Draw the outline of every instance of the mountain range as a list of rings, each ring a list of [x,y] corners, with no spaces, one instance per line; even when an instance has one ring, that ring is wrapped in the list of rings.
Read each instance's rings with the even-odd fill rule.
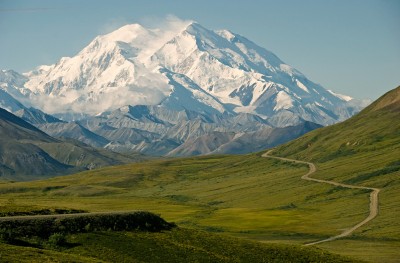
[[[220,153],[245,153],[276,145],[290,140],[316,128],[345,120],[364,107],[365,103],[330,91],[313,82],[297,70],[281,61],[277,56],[242,36],[226,30],[212,31],[195,22],[183,22],[179,25],[162,30],[146,28],[138,24],[126,25],[108,34],[99,36],[75,56],[61,58],[55,65],[41,66],[23,75],[11,70],[0,70],[0,106],[21,117],[52,136],[74,138],[95,147],[102,147],[122,152],[133,151],[154,155],[190,155]]]
[[[56,139],[48,135],[22,119],[5,110],[0,108],[0,179],[23,180],[29,180],[65,174],[107,166],[128,163],[144,159],[139,155],[124,155],[101,149],[96,149],[77,141],[69,139]]]

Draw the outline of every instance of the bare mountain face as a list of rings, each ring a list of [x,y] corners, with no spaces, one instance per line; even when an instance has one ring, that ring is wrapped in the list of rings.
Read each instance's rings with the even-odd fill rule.
[[[76,172],[110,165],[114,165],[132,162],[142,159],[142,156],[127,156],[104,150],[105,149],[95,149],[87,145],[69,140],[61,140],[53,138],[22,119],[5,110],[0,107],[0,177],[15,180],[29,180]]]
[[[50,174],[56,175],[73,168],[73,167],[60,162],[53,158],[46,152],[32,142],[35,142],[39,144],[51,144],[59,142],[51,137],[19,118],[3,109],[0,108],[0,131],[1,135],[0,140],[0,177],[6,177],[11,178],[20,173],[24,174],[39,175]]]
[[[169,30],[149,29],[137,24],[128,25],[106,35],[99,36],[74,57],[62,59],[54,65],[39,67],[35,70],[21,75],[11,70],[0,72],[0,90],[26,105],[38,109],[67,121],[75,120],[77,135],[73,133],[70,125],[60,123],[51,125],[35,123],[50,134],[62,136],[64,129],[69,136],[97,146],[120,150],[133,150],[153,154],[173,154],[175,149],[190,140],[203,136],[203,144],[220,132],[225,134],[224,139],[216,139],[222,143],[237,136],[231,138],[230,133],[252,133],[264,130],[302,125],[307,121],[323,125],[328,125],[347,119],[363,107],[362,103],[347,96],[336,94],[307,79],[303,74],[280,60],[277,56],[243,37],[226,30],[216,31],[209,30],[194,22],[176,25]],[[94,142],[92,133],[89,140],[82,137],[82,128],[98,135],[99,142]],[[202,154],[216,151],[210,144],[209,151],[198,151]],[[5,108],[11,108],[3,102]]]

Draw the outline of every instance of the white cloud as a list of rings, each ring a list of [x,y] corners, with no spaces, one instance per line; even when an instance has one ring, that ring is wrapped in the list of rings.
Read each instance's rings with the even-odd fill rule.
[[[84,113],[92,115],[107,111],[116,109],[126,105],[153,105],[157,104],[169,94],[170,88],[164,79],[159,78],[163,76],[161,75],[155,77],[145,76],[139,78],[135,84],[121,86],[102,91],[93,96],[86,89],[82,90],[70,90],[63,92],[62,96],[53,96],[46,94],[36,94],[31,97],[32,104],[50,114],[71,112],[78,113]]]
[[[172,31],[174,32],[193,22],[193,20],[187,20],[181,19],[175,16],[175,15],[170,14],[164,17],[160,17],[150,16],[142,18],[139,20],[142,25],[148,28],[155,28],[159,29],[163,31]]]

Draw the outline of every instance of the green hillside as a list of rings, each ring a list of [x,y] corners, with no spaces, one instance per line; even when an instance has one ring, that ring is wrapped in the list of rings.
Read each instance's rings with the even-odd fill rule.
[[[0,243],[1,262],[153,262],[263,262],[311,262],[344,263],[361,262],[327,252],[320,249],[289,245],[265,244],[193,230],[185,229],[173,229],[175,230],[155,233],[143,232],[99,232],[69,235],[65,245],[55,247],[50,244],[44,243],[24,247]]]
[[[342,123],[312,131],[298,139],[284,145],[274,150],[273,155],[315,162],[319,170],[312,177],[357,185],[380,188],[379,216],[356,232],[352,238],[366,241],[367,246],[377,247],[388,241],[394,241],[393,246],[399,247],[400,235],[400,208],[400,90],[400,86],[393,90],[388,92],[357,115]],[[347,242],[336,241],[331,243],[325,243],[320,247],[331,248],[337,246],[333,251],[343,251],[357,249]],[[400,253],[394,251],[393,254],[400,258]],[[344,189],[337,189],[344,192]]]
[[[400,86],[384,95],[356,116],[342,123],[313,131],[296,140],[276,149],[273,154],[277,156],[284,156],[302,160],[312,161],[316,163],[319,170],[313,177],[365,186],[381,188],[380,216],[358,235],[365,237],[376,237],[400,239],[400,222],[396,220],[400,215],[400,190]]]
[[[390,164],[391,160],[400,159],[399,155],[393,154],[399,150],[400,138],[400,86],[384,95],[361,112],[355,116],[341,123],[334,125],[318,129],[303,136],[278,148],[274,153],[284,156],[292,156],[303,160],[316,161],[322,163],[334,161],[353,156],[363,154],[374,156],[378,152],[382,152],[393,156],[385,163]]]

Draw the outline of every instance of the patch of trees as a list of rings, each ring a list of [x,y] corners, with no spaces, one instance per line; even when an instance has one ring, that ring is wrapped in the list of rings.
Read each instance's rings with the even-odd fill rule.
[[[133,230],[154,232],[158,232],[164,230],[169,230],[176,226],[174,223],[169,223],[159,216],[149,212],[141,211],[137,211],[139,212],[110,214],[87,214],[59,217],[59,216],[29,219],[19,219],[3,221],[0,220],[0,239],[7,242],[12,242],[14,239],[32,237],[38,237],[44,239],[48,239],[56,234],[67,235],[65,234],[80,233],[98,231],[129,231]]]

